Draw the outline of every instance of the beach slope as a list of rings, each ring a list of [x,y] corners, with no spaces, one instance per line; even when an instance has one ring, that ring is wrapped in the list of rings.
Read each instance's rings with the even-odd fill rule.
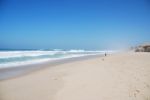
[[[138,53],[130,52],[126,53],[109,55],[106,57],[99,57],[78,61],[70,62],[59,65],[52,67],[45,68],[38,71],[33,72],[23,76],[18,77],[11,79],[0,81],[0,100],[150,100],[150,53]]]

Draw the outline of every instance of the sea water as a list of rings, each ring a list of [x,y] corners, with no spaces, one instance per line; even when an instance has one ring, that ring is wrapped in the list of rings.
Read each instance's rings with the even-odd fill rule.
[[[77,57],[92,55],[102,54],[102,56],[105,52],[110,53],[115,52],[113,51],[94,51],[78,50],[1,50],[0,53],[0,70],[1,68],[12,67],[20,67],[22,65],[33,64],[40,63],[48,61],[52,61],[54,60],[70,58]]]

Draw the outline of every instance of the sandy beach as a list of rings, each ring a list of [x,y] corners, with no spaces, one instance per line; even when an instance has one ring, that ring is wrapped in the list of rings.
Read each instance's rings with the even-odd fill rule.
[[[150,53],[139,53],[129,52],[127,53],[115,54],[104,57],[97,57],[89,59],[81,60],[70,62],[60,64],[53,67],[49,67],[21,76],[10,79],[0,81],[0,100],[150,100]]]

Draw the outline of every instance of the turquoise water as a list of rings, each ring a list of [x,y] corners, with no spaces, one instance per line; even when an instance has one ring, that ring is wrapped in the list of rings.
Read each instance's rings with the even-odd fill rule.
[[[59,50],[50,50],[52,51],[48,50],[21,50],[17,51],[19,50],[10,50],[8,51],[0,51],[0,68],[7,67],[11,67],[23,65],[28,64],[38,63],[46,61],[50,61],[54,60],[70,58],[74,57],[78,57],[90,55],[103,54],[105,53],[106,51],[92,51],[78,50],[71,50],[67,51]],[[108,51],[107,52],[111,52],[113,51]]]

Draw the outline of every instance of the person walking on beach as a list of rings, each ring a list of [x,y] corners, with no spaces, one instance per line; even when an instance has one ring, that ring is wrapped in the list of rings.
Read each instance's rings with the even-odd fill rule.
[[[105,56],[107,56],[106,52],[105,51]]]

